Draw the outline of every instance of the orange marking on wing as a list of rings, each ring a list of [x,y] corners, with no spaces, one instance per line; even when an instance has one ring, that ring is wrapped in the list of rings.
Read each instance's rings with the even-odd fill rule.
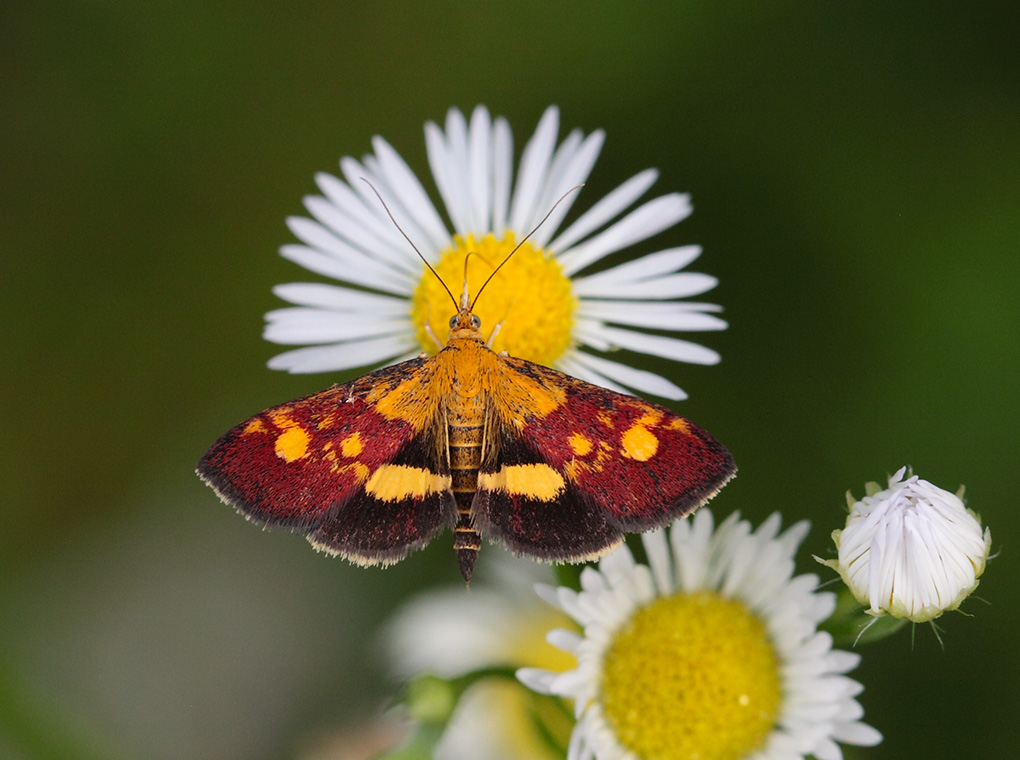
[[[380,385],[372,388],[363,399],[388,420],[399,419],[409,423],[416,432],[422,431],[434,421],[453,384],[453,360],[445,350],[432,358],[394,387]]]
[[[691,431],[688,421],[680,417],[674,417],[668,424],[664,426],[665,429],[670,430],[677,430],[686,435],[690,435]]]
[[[310,435],[299,425],[295,424],[282,431],[277,438],[274,445],[277,456],[291,463],[308,455],[308,445],[311,440]]]
[[[243,434],[247,435],[255,433],[269,433],[268,429],[260,418],[255,418],[248,423],[243,430]]]
[[[659,443],[658,438],[643,424],[635,423],[621,436],[621,454],[625,457],[638,461],[646,461],[652,458],[657,452]]]
[[[543,419],[566,402],[566,388],[543,382],[515,369],[510,360],[488,351],[481,355],[479,370],[484,389],[487,393],[494,409],[504,423],[512,425],[519,431],[525,427],[527,418]]]
[[[364,448],[361,439],[360,433],[355,432],[341,440],[341,452],[344,457],[349,458],[355,458],[360,455]]]
[[[593,450],[593,442],[579,432],[574,432],[569,437],[567,442],[573,452],[577,456],[585,456]]]

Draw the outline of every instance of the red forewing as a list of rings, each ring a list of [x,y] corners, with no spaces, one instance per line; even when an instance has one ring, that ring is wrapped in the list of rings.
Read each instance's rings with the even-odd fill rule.
[[[649,530],[687,514],[711,498],[736,472],[730,452],[703,430],[663,407],[607,390],[526,361],[507,358],[505,364],[508,383],[516,372],[550,387],[565,388],[566,400],[549,411],[526,414],[522,429],[493,420],[500,434],[489,436],[490,448],[483,453],[478,492],[472,510],[481,535],[505,542],[516,551],[547,558],[581,559],[602,554],[618,541],[621,533]]]
[[[392,562],[431,539],[456,518],[452,500],[441,488],[426,488],[427,482],[405,494],[381,487],[367,492],[366,485],[380,468],[388,465],[387,473],[427,475],[440,483],[445,465],[431,439],[432,429],[418,430],[402,417],[382,414],[374,401],[405,381],[414,380],[424,361],[417,359],[374,372],[352,382],[267,410],[234,428],[213,445],[198,463],[198,474],[226,501],[254,521],[272,527],[279,526],[305,533],[315,546],[361,563]]]

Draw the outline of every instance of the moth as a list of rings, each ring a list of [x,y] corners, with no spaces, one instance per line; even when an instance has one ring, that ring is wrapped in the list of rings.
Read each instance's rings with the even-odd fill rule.
[[[554,562],[582,562],[603,556],[622,542],[624,534],[659,528],[705,504],[736,472],[729,451],[703,430],[664,407],[590,384],[555,370],[489,349],[465,287],[450,324],[449,340],[441,351],[380,369],[355,380],[261,412],[230,430],[209,449],[196,466],[198,474],[226,502],[257,524],[303,533],[315,548],[361,565],[387,565],[398,561],[451,527],[458,568],[469,581],[483,540],[501,543],[517,554]]]

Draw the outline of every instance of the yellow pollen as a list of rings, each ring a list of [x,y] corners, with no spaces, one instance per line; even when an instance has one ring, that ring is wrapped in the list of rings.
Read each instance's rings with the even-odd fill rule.
[[[525,242],[485,288],[473,311],[481,319],[482,331],[487,339],[498,322],[503,324],[491,348],[497,352],[505,350],[512,356],[548,365],[560,357],[571,344],[571,328],[578,301],[558,261],[547,252]],[[443,251],[435,270],[458,299],[462,293],[467,253],[472,253],[467,268],[468,291],[473,299],[496,266],[514,249],[515,238],[510,232],[499,241],[490,233],[478,241],[471,235],[454,237],[454,246]],[[427,268],[414,293],[412,314],[419,341],[427,353],[434,354],[439,350],[425,330],[426,321],[444,346],[449,336],[449,320],[456,310],[442,285]]]
[[[638,612],[614,637],[605,654],[599,698],[605,717],[618,741],[643,760],[740,760],[762,747],[775,725],[782,697],[778,660],[763,623],[739,601],[722,598],[711,591],[660,598]]]

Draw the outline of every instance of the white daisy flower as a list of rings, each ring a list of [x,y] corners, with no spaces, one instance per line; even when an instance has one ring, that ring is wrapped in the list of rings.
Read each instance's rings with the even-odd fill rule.
[[[384,631],[384,639],[395,674],[403,679],[429,672],[449,680],[479,670],[536,666],[561,672],[573,666],[571,657],[544,641],[550,627],[573,625],[567,615],[544,604],[531,590],[536,582],[552,580],[551,568],[498,552],[486,568],[494,580],[475,579],[468,594],[462,585],[419,593],[397,612]],[[434,750],[434,760],[456,760],[467,757],[477,760],[516,760],[521,757],[556,759],[549,742],[536,731],[536,719],[565,743],[571,728],[563,711],[535,701],[541,698],[506,678],[487,678],[473,685],[460,700],[449,725]]]
[[[523,152],[515,181],[510,124],[479,105],[468,122],[459,110],[450,109],[444,130],[432,122],[424,125],[428,158],[452,231],[409,166],[382,137],[373,138],[374,153],[360,161],[346,157],[339,161],[344,180],[322,172],[315,177],[322,194],[304,199],[312,218],[291,217],[287,224],[302,244],[284,245],[280,254],[311,271],[347,284],[297,283],[278,285],[273,293],[296,306],[268,312],[264,337],[277,344],[307,346],[275,356],[268,366],[296,373],[336,371],[434,353],[447,337],[449,316],[455,309],[441,283],[429,272],[387,215],[364,178],[377,189],[397,221],[454,293],[459,294],[467,271],[468,291],[474,295],[498,263],[535,227],[565,193],[588,178],[605,138],[601,129],[586,137],[576,129],[558,144],[559,113],[555,107],[548,108]],[[629,179],[561,230],[561,225],[578,194],[569,194],[498,274],[474,309],[487,329],[503,324],[491,348],[552,367],[617,391],[626,388],[675,400],[687,395],[666,378],[591,353],[621,349],[682,362],[713,365],[721,359],[716,352],[692,342],[650,331],[693,331],[725,329],[717,305],[682,300],[711,290],[718,282],[710,275],[681,271],[702,253],[698,245],[672,247],[593,273],[590,267],[677,224],[693,211],[688,194],[672,193],[653,198],[628,211],[654,183],[658,172],[650,168]]]
[[[859,663],[859,655],[832,649],[832,637],[816,628],[835,608],[834,594],[816,592],[818,580],[813,574],[794,577],[794,554],[809,527],[802,521],[779,535],[780,517],[775,513],[755,531],[735,513],[714,531],[711,511],[702,508],[689,520],[675,522],[671,529],[642,535],[649,565],[637,564],[626,546],[601,560],[598,571],[589,568],[582,572],[580,593],[567,588],[538,587],[540,595],[584,627],[583,635],[563,630],[551,630],[548,641],[576,656],[576,668],[564,673],[522,668],[517,677],[534,690],[575,700],[576,726],[571,738],[568,759],[668,760],[694,758],[792,760],[812,755],[821,760],[837,760],[843,756],[838,744],[873,745],[882,739],[877,731],[859,720],[864,713],[855,698],[863,687],[845,675]]]
[[[855,598],[874,616],[888,615],[916,622],[926,622],[957,608],[976,588],[989,556],[991,541],[990,529],[982,527],[978,515],[966,508],[961,498],[911,474],[904,481],[905,466],[888,479],[888,489],[880,490],[878,483],[867,483],[865,497],[859,502],[847,493],[850,511],[845,528],[832,533],[838,554],[837,559],[823,562],[838,571]]]

